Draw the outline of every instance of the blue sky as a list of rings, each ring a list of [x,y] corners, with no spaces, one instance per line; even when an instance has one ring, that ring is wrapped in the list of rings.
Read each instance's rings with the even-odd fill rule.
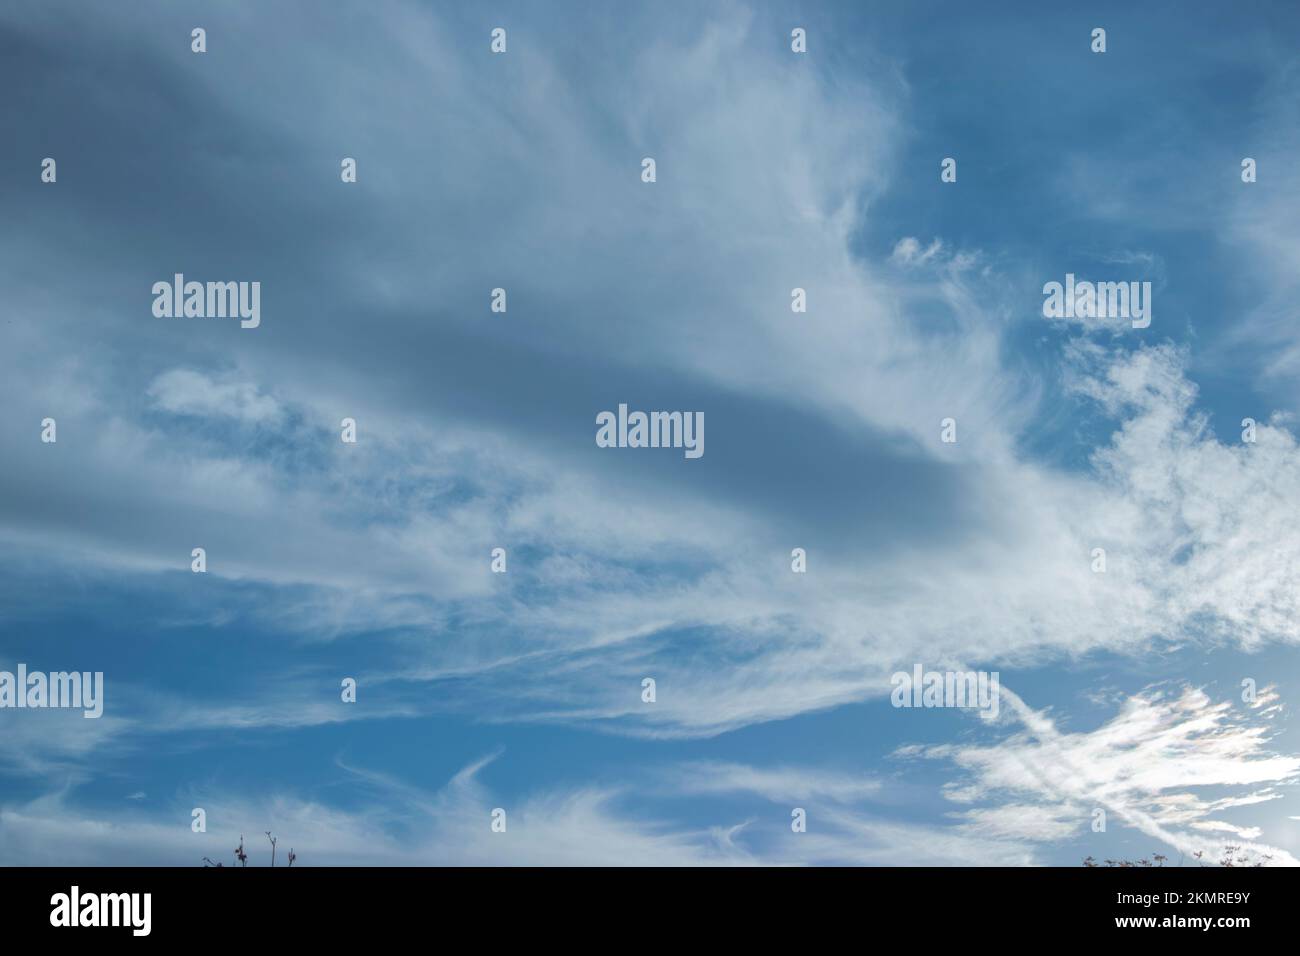
[[[1297,277],[1298,14],[1290,5],[1045,5],[337,3],[255,3],[11,3],[0,14],[6,143],[0,161],[5,316],[0,323],[0,669],[104,671],[106,713],[0,709],[0,863],[195,865],[230,852],[269,829],[306,864],[1078,864],[1083,857],[1217,858],[1229,843],[1250,859],[1292,864],[1300,857],[1299,750],[1289,705],[1300,685]],[[1152,283],[1152,325],[1044,318],[1043,285],[1065,278]],[[594,416],[618,407],[705,412],[706,453],[597,447]],[[150,287],[179,273],[200,281],[260,281],[262,323],[154,317]],[[891,674],[924,668],[999,672],[1001,714],[891,706]],[[192,548],[206,549],[208,573],[190,572]],[[492,28],[507,29],[507,52],[489,51]],[[357,159],[357,182],[340,181],[341,158]],[[358,442],[340,442],[342,418],[357,420]],[[494,547],[508,550],[508,572],[491,573]],[[957,182],[939,181],[944,157],[957,159]],[[791,572],[791,549],[807,550],[807,573]],[[41,182],[42,158],[57,160],[57,182]]]

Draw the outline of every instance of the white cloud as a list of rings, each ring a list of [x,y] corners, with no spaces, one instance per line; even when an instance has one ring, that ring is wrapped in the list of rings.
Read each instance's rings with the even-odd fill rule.
[[[879,794],[882,788],[881,782],[864,776],[829,772],[811,767],[756,767],[736,763],[698,762],[682,765],[673,776],[672,788],[679,793],[708,794],[724,794],[736,792],[751,792],[774,802],[787,802],[814,799],[825,799],[840,803],[850,803],[868,799]]]
[[[1181,357],[1167,349],[1080,353],[1080,391],[1123,420],[1090,474],[1032,463],[1018,445],[1039,414],[1032,382],[1004,364],[1003,287],[958,268],[907,276],[849,250],[870,199],[884,189],[907,104],[889,81],[834,85],[754,42],[755,16],[730,6],[678,37],[671,22],[593,66],[603,83],[539,49],[521,48],[532,82],[498,96],[509,75],[453,42],[426,7],[404,4],[343,34],[323,31],[307,61],[287,76],[275,55],[294,17],[248,32],[244,71],[208,80],[212,96],[283,136],[284,151],[332,156],[337,126],[315,93],[354,49],[387,49],[376,70],[350,77],[340,100],[357,141],[388,143],[407,169],[441,168],[463,191],[416,191],[379,163],[362,174],[383,208],[377,221],[349,213],[349,229],[419,244],[418,266],[391,258],[389,245],[358,240],[312,275],[356,324],[269,313],[257,332],[209,340],[102,306],[102,289],[51,310],[43,285],[14,288],[15,308],[49,319],[12,332],[33,362],[0,381],[7,416],[0,429],[15,458],[0,480],[1,536],[29,559],[54,558],[134,574],[186,569],[192,546],[208,548],[210,575],[267,584],[280,599],[253,610],[283,629],[329,638],[389,629],[434,636],[375,666],[380,682],[470,675],[460,706],[505,697],[499,716],[616,722],[626,732],[703,734],[883,695],[898,665],[1059,660],[1101,649],[1140,654],[1154,640],[1300,641],[1296,445],[1285,428],[1265,424],[1254,447],[1215,440],[1195,413]],[[811,548],[809,575],[790,574],[787,554],[803,537],[809,495],[794,491],[781,509],[752,508],[683,479],[641,495],[577,450],[589,445],[579,411],[552,430],[516,428],[521,398],[496,418],[419,390],[424,362],[456,333],[496,359],[517,348],[534,367],[597,365],[690,373],[689,384],[730,391],[750,403],[779,399],[853,440],[879,436],[882,462],[941,460],[943,478],[899,505],[899,524],[882,532],[841,521],[850,543]],[[510,325],[480,321],[505,235],[544,236],[512,266]],[[223,441],[189,422],[145,424],[148,410],[261,425],[266,445]],[[375,104],[417,86],[443,120],[438,136]],[[190,62],[163,27],[144,15],[139,25],[162,62]],[[938,262],[947,249],[906,236],[893,249],[896,262]],[[239,726],[287,721],[282,708],[237,705],[226,716]],[[663,676],[661,701],[648,712],[632,693],[649,665]],[[260,94],[282,83],[306,112],[284,131],[280,101]],[[56,408],[61,443],[41,448],[28,425]],[[661,176],[653,191],[640,188],[635,159],[658,152]],[[510,576],[492,577],[486,555],[501,544],[514,554]],[[345,413],[359,419],[361,443],[343,447],[335,429]],[[77,351],[86,323],[108,330],[94,353]],[[278,200],[319,208],[318,191],[284,189]],[[937,423],[958,416],[959,444],[940,447]],[[490,229],[441,230],[474,208]],[[811,291],[807,315],[789,312],[790,287]],[[874,497],[888,479],[864,470],[860,497]],[[139,358],[144,379],[113,375],[123,357]],[[1108,573],[1090,572],[1091,549],[1107,548]],[[916,314],[934,307],[947,323],[923,330]],[[481,400],[499,386],[486,362]],[[529,298],[548,309],[516,321]],[[179,369],[170,346],[179,340],[190,352]],[[696,653],[671,653],[687,631]]]
[[[142,811],[86,813],[71,805],[63,792],[23,804],[0,806],[0,854],[12,865],[37,865],[54,858],[64,865],[199,865],[204,856],[231,866],[233,850],[242,832],[250,865],[269,866],[270,846],[261,834],[268,829],[277,836],[279,866],[292,847],[300,865],[584,865],[607,866],[812,865],[990,865],[1034,862],[1032,852],[1023,843],[948,832],[944,828],[891,820],[848,808],[841,799],[850,797],[833,775],[810,788],[829,795],[829,804],[811,803],[808,833],[790,833],[789,810],[771,790],[766,772],[734,765],[724,768],[736,783],[725,791],[750,790],[777,803],[762,817],[707,826],[681,825],[668,818],[632,812],[632,789],[591,785],[540,792],[512,801],[491,793],[479,780],[480,771],[500,754],[478,759],[436,792],[426,793],[388,775],[339,764],[352,780],[365,786],[377,799],[352,812],[286,795],[255,799],[211,792],[193,792],[168,811],[174,819],[164,823]],[[190,805],[205,808],[209,831],[198,835],[190,830]],[[705,778],[686,792],[716,792],[718,768],[702,768]],[[494,833],[489,825],[493,808],[506,810],[506,832]],[[669,771],[673,780],[691,781],[691,767]]]
[[[190,369],[173,369],[158,376],[148,390],[148,395],[156,408],[174,414],[229,418],[256,424],[277,424],[284,413],[274,398],[259,391],[255,384],[229,376],[217,378]]]
[[[365,454],[352,454],[326,426],[279,431],[294,454],[251,459],[207,444],[207,439],[115,419],[101,432],[72,418],[78,442],[58,450],[81,464],[48,473],[50,493],[76,495],[78,474],[94,474],[103,505],[90,514],[53,511],[43,524],[4,531],[31,554],[67,553],[125,571],[185,570],[194,544],[208,547],[210,575],[308,587],[261,611],[277,626],[325,637],[380,627],[441,630],[450,618],[492,637],[405,645],[402,661],[377,664],[372,679],[430,680],[455,674],[474,678],[457,698],[465,709],[505,696],[490,712],[502,719],[618,720],[628,733],[706,733],[883,695],[897,666],[1001,662],[1012,666],[1100,649],[1139,653],[1153,641],[1229,640],[1251,648],[1268,641],[1300,642],[1300,519],[1280,504],[1300,498],[1300,454],[1286,429],[1263,423],[1255,445],[1220,443],[1197,415],[1178,352],[1162,347],[1120,355],[1080,345],[1075,389],[1121,420],[1113,439],[1096,453],[1094,473],[1069,474],[998,456],[966,474],[963,507],[979,517],[936,536],[875,541],[832,559],[814,547],[808,575],[790,574],[787,545],[757,514],[679,490],[669,498],[638,499],[615,493],[618,479],[497,435],[450,426],[434,431],[399,412],[363,416]],[[286,387],[278,405],[292,421],[328,421],[316,395],[300,401]],[[625,688],[638,686],[650,665],[669,692],[649,711]],[[500,542],[515,554],[509,576],[491,576],[486,556]],[[682,629],[693,629],[696,654],[682,662],[670,650]],[[150,517],[119,520],[132,500],[150,500]],[[278,720],[270,709],[238,706],[244,720]],[[1090,551],[1107,548],[1107,574],[1092,574]],[[293,465],[297,453],[317,457],[314,470]],[[518,559],[530,548],[541,560]]]
[[[958,814],[964,830],[1044,841],[1063,839],[1087,831],[1097,807],[1105,811],[1111,823],[1122,823],[1188,856],[1201,852],[1208,861],[1221,859],[1226,840],[1207,838],[1206,833],[1229,833],[1243,843],[1244,856],[1277,864],[1300,865],[1288,851],[1255,841],[1264,833],[1259,826],[1241,826],[1218,816],[1226,810],[1280,798],[1276,786],[1300,782],[1300,758],[1270,751],[1270,733],[1257,714],[1235,710],[1230,703],[1213,703],[1203,690],[1187,688],[1176,694],[1155,690],[1129,698],[1114,718],[1091,731],[1062,732],[1048,715],[1031,709],[1004,687],[1003,695],[1026,728],[994,745],[950,744],[908,749],[904,754],[949,760],[968,775],[950,788],[950,798],[972,806]],[[1209,797],[1206,787],[1229,791],[1225,798]]]
[[[890,261],[900,265],[909,266],[917,266],[926,264],[943,251],[943,242],[937,238],[932,241],[928,247],[922,248],[921,242],[914,237],[904,237],[896,242],[890,257]]]

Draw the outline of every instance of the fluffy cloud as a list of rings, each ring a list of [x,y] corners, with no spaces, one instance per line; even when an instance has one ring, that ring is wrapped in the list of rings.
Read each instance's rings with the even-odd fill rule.
[[[235,380],[218,381],[201,372],[185,369],[173,369],[159,376],[147,391],[156,408],[174,414],[184,415],[226,417],[246,422],[274,424],[281,418],[282,410],[274,399],[260,392],[252,383]]]

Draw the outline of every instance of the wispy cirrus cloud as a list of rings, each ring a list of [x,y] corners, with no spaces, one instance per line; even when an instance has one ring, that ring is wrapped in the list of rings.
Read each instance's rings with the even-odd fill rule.
[[[0,554],[6,644],[26,655],[110,655],[113,709],[93,727],[25,714],[0,741],[0,759],[20,781],[85,782],[162,743],[181,751],[331,731],[421,736],[434,719],[501,733],[539,723],[621,735],[626,747],[684,746],[729,734],[883,698],[898,666],[1056,667],[1058,674],[1105,651],[1150,668],[1180,644],[1260,650],[1300,642],[1297,448],[1285,409],[1197,390],[1205,351],[1165,341],[1203,318],[1185,301],[1161,302],[1149,336],[1098,328],[1106,345],[1038,321],[1042,280],[1060,275],[1010,228],[1034,219],[1068,238],[1050,250],[1186,288],[1188,252],[1171,236],[1210,217],[1259,257],[1264,303],[1245,325],[1286,370],[1287,196],[1215,193],[1227,142],[1168,161],[1146,128],[1126,131],[1125,149],[1071,142],[1047,175],[1000,142],[936,143],[929,125],[964,94],[935,98],[910,73],[905,35],[812,28],[831,56],[788,56],[784,15],[739,2],[678,19],[635,9],[592,14],[576,56],[572,31],[523,6],[512,11],[510,56],[491,58],[475,15],[395,0],[318,13],[306,3],[209,11],[210,54],[188,53],[188,14],[160,1],[101,16],[55,2],[0,11],[20,88],[12,136],[68,158],[95,147],[95,164],[63,160],[58,188],[36,193],[0,176],[10,321],[1,323]],[[376,776],[372,814],[346,812],[269,784],[281,768],[216,794],[224,816],[298,828],[334,861],[1033,862],[1076,830],[1079,795],[1006,782],[997,757],[967,769],[1008,799],[953,821],[900,820],[876,804],[888,782],[738,749],[664,770],[691,799],[753,802],[707,820],[656,819],[618,787],[569,783],[519,804],[522,837],[503,844],[485,830],[477,768],[432,797],[402,790],[397,772]],[[1251,752],[1228,714],[1141,697],[1122,705],[1121,738],[1208,719],[1237,747],[1211,763],[1219,737],[1173,734],[1212,786],[1245,767],[1279,776],[1208,804],[1152,779],[1110,796],[1143,808],[1135,823],[1179,846],[1218,835],[1262,841],[1269,828],[1224,817],[1281,784],[1291,757]],[[67,853],[91,859],[190,853],[191,842],[150,818],[95,811],[60,789],[62,804],[9,805],[8,845],[30,856],[68,814]],[[710,452],[699,463],[605,453],[592,444],[594,413],[624,399],[707,411]],[[264,323],[256,331],[151,316],[149,284],[175,273],[262,281]],[[988,748],[1041,762],[1074,753],[1078,740],[1054,730]],[[1262,423],[1253,445],[1212,430],[1210,413],[1244,406]],[[1046,26],[997,23],[1032,58],[1058,56]],[[429,802],[457,823],[394,839]],[[986,108],[996,138],[1006,117],[1056,128],[1059,115]],[[933,159],[962,146],[962,184],[939,185]],[[1085,88],[1115,92],[1127,62],[1111,54]],[[1268,119],[1277,136],[1260,155],[1264,176],[1283,165],[1286,124]],[[815,826],[791,843],[786,803],[809,802]],[[1282,68],[1268,115],[1285,119],[1292,76]],[[1203,117],[1183,110],[1168,118],[1180,144]],[[342,675],[359,679],[361,705],[337,699]],[[56,416],[60,442],[40,444],[35,424]],[[338,182],[340,157],[358,158],[358,183]],[[487,311],[493,288],[509,288],[509,313]],[[208,550],[207,575],[188,573],[194,546]],[[493,547],[509,550],[509,573],[489,571]],[[645,155],[660,164],[653,186],[636,177]],[[358,421],[358,444],[338,441],[343,417]],[[808,550],[809,573],[791,573],[791,548]],[[957,418],[958,443],[937,440],[945,417]],[[652,707],[638,693],[650,674],[661,690]],[[808,312],[791,312],[792,289],[806,290]]]
[[[1284,787],[1300,782],[1300,758],[1270,749],[1280,705],[1276,694],[1263,689],[1248,707],[1213,701],[1202,689],[1154,689],[1127,699],[1114,717],[1091,731],[1062,732],[1049,714],[1033,710],[1004,688],[1025,728],[993,745],[946,744],[903,748],[901,756],[949,760],[966,774],[946,788],[950,800],[971,807],[956,814],[964,831],[1038,841],[1060,840],[1083,833],[1094,823],[1096,810],[1187,856],[1219,861],[1228,842],[1241,845],[1240,860],[1286,865],[1300,864],[1288,851],[1259,841],[1263,828],[1237,825],[1222,816],[1236,809],[1284,798]]]

